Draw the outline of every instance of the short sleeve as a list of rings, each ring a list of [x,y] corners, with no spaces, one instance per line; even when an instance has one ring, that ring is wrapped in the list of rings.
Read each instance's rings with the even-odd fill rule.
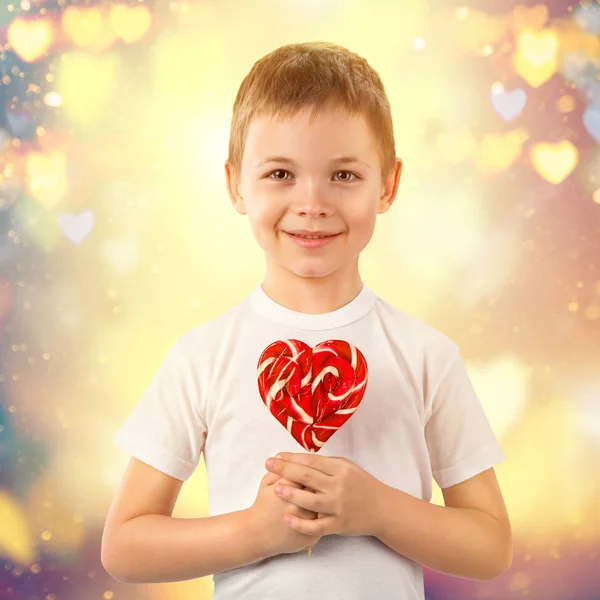
[[[432,476],[440,488],[446,488],[460,483],[505,460],[505,456],[469,377],[457,345],[453,341],[442,374],[437,383],[433,382],[433,388],[428,401],[429,411],[426,411],[425,436],[431,463]]]
[[[205,436],[207,429],[200,415],[198,404],[199,395],[193,370],[177,342],[171,348],[143,394],[113,439],[114,443],[145,463],[173,477],[184,481],[188,479],[197,467],[204,447]]]

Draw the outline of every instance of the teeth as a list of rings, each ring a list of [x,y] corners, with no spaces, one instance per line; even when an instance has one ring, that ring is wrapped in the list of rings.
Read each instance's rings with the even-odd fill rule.
[[[306,239],[321,239],[330,236],[309,236],[297,234],[292,234],[296,236],[296,237],[300,237]]]

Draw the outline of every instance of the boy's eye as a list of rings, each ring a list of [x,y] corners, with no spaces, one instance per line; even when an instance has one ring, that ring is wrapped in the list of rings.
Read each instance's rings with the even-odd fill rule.
[[[289,171],[281,169],[279,169],[270,173],[267,177],[274,180],[284,181],[286,180],[280,177],[272,177],[274,174],[279,173],[290,173]],[[337,172],[338,174],[340,173],[344,173],[352,176],[357,179],[359,179],[357,175],[349,171],[342,170]],[[347,178],[340,181],[345,182],[350,182],[354,180]]]

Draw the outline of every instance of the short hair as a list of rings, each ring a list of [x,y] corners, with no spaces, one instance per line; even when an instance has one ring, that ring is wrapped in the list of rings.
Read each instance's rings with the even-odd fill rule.
[[[252,117],[268,114],[285,118],[292,117],[305,108],[311,107],[310,123],[314,120],[323,109],[332,106],[342,106],[353,116],[363,115],[374,135],[378,147],[382,179],[386,179],[395,168],[396,156],[391,107],[380,76],[368,63],[366,59],[337,44],[317,41],[281,46],[257,61],[241,83],[234,103],[231,124],[228,161],[235,172],[240,173],[242,160],[249,125]]]

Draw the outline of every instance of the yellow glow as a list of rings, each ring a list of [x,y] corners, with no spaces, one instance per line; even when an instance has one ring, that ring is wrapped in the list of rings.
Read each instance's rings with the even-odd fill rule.
[[[564,140],[558,144],[544,143],[534,144],[531,154],[532,163],[536,171],[545,179],[551,183],[557,184],[562,182],[573,170],[577,164],[579,154],[577,149],[570,141]]]
[[[551,78],[558,66],[558,54],[559,42],[557,34],[554,30],[548,29],[543,31],[525,30],[519,33],[518,38],[517,50],[513,56],[513,65],[516,71],[520,75],[534,88],[539,87]]]
[[[516,131],[512,131],[505,134],[489,134],[484,137],[475,156],[475,162],[479,169],[485,173],[494,173],[502,171],[508,168],[519,156],[522,150],[522,137],[520,132]]]
[[[48,19],[36,19],[31,21],[21,17],[18,17],[11,22],[7,31],[7,37],[8,41],[16,53],[26,62],[34,62],[43,56],[49,48],[52,43],[54,36],[52,24]]]
[[[477,363],[467,363],[467,367],[473,386],[498,437],[503,438],[518,421],[530,399],[530,392],[529,388],[530,376],[526,368],[515,356],[508,355],[499,357],[485,364]]]
[[[125,4],[115,4],[110,8],[109,17],[109,22],[115,35],[120,38],[128,44],[134,43],[139,40],[146,34],[150,27],[152,22],[152,17],[148,7],[143,5],[137,6],[129,6]]]
[[[58,150],[47,155],[35,152],[29,154],[27,158],[27,164],[28,186],[31,193],[41,205],[49,209],[53,208],[66,195],[68,187],[66,171],[66,158],[64,154]]]
[[[99,57],[74,52],[63,55],[58,69],[57,80],[57,89],[62,98],[64,111],[74,120],[83,123],[93,122],[101,116],[108,100],[114,92],[118,84],[119,62],[117,55],[106,55]]]
[[[437,136],[437,146],[448,162],[453,164],[457,164],[465,160],[471,155],[476,144],[473,134],[470,131],[464,130],[460,132],[442,133]]]
[[[49,106],[54,108],[59,107],[62,103],[62,99],[59,93],[53,92],[48,92],[44,97],[44,102]]]
[[[479,55],[486,46],[490,46],[497,42],[505,35],[507,27],[507,19],[505,15],[494,15],[471,9],[466,13],[460,13],[462,18],[458,18],[451,23],[456,41],[463,48]]]
[[[35,545],[27,516],[17,500],[12,498],[10,494],[4,490],[0,490],[0,522],[2,522],[2,527],[0,527],[0,555],[19,564],[27,564],[31,563],[35,555]]]
[[[416,37],[413,43],[413,46],[415,50],[422,50],[425,46],[425,40],[421,37]]]
[[[86,7],[71,5],[66,8],[62,14],[62,25],[65,33],[77,47],[95,52],[101,52],[110,46],[115,40],[115,36],[108,23],[105,12],[101,7]]]

